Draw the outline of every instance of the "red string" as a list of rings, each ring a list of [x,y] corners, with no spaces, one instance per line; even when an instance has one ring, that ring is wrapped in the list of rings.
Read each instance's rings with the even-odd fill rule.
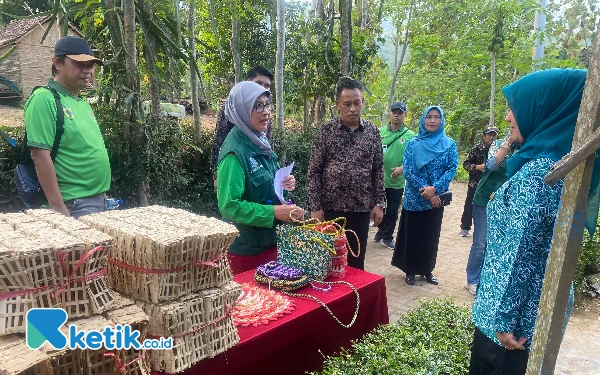
[[[72,272],[68,277],[66,282],[60,284],[56,284],[30,289],[25,289],[9,292],[0,293],[0,301],[27,295],[42,291],[49,289],[55,289],[51,297],[56,298],[70,283],[77,282],[83,282],[98,278],[106,275],[107,271],[105,268],[80,278],[73,278],[74,275],[86,259],[87,260],[95,252],[103,250],[103,246],[98,246],[88,251],[77,264]],[[68,272],[68,265],[64,262],[68,254],[62,251],[58,251],[57,254],[61,266],[65,272]]]
[[[163,337],[167,338],[171,337],[172,339],[177,338],[185,336],[196,332],[211,325],[215,326],[216,328],[217,323],[225,319],[230,316],[233,309],[234,308],[227,305],[224,307],[226,308],[226,312],[225,313],[222,317],[215,320],[206,324],[193,329],[189,331],[185,332],[179,334],[166,337],[167,336],[156,336],[148,334],[147,333],[147,338],[155,339],[159,339]]]
[[[194,265],[198,267],[203,266],[219,267],[218,261],[223,257],[219,254],[215,259],[209,261],[199,262],[194,258],[192,258],[192,262],[177,268],[171,269],[153,269],[145,268],[137,266],[127,263],[121,261],[113,258],[109,258],[108,261],[112,264],[116,266],[130,271],[142,273],[147,274],[163,274],[181,271],[188,268],[190,265]]]
[[[143,350],[141,354],[137,357],[128,363],[122,364],[121,363],[118,357],[115,353],[111,352],[107,352],[103,353],[103,355],[109,357],[113,357],[117,368],[118,369],[110,374],[118,373],[116,372],[121,373],[129,366],[134,363],[138,361],[145,355],[146,351],[147,350]]]

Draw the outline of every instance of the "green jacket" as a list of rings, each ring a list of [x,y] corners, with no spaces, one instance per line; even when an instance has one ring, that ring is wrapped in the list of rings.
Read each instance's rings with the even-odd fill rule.
[[[275,173],[279,167],[277,157],[274,153],[270,157],[252,142],[239,128],[234,127],[225,139],[218,158],[217,181],[217,194],[219,209],[225,221],[233,222],[241,235],[234,241],[229,250],[232,254],[245,255],[256,255],[266,248],[276,244],[276,238],[274,212],[274,204],[279,204],[279,200],[274,191],[273,182]]]
[[[496,171],[492,171],[486,167],[477,187],[473,199],[473,205],[482,206],[486,207],[492,194],[497,191],[499,187],[507,181],[507,162],[511,155],[507,155]],[[486,149],[486,155],[489,150],[489,145]]]

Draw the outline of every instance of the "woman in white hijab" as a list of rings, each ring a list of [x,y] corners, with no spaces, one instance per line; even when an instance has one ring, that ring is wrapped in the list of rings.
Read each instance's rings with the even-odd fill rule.
[[[225,140],[218,157],[217,180],[217,196],[219,209],[224,220],[232,222],[241,234],[229,248],[228,256],[234,275],[251,269],[273,260],[277,260],[277,253],[275,227],[278,221],[291,222],[290,213],[298,206],[281,203],[274,190],[274,177],[279,165],[277,157],[270,146],[265,133],[271,114],[270,92],[254,82],[244,81],[233,86],[225,106],[225,114],[228,120],[235,125]],[[291,191],[295,190],[295,178],[289,175],[282,183],[283,190]]]

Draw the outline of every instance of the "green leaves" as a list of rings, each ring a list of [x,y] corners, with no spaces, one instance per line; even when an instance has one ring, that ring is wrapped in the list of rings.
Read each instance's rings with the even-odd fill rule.
[[[400,318],[396,324],[383,325],[353,344],[351,351],[343,350],[338,356],[326,358],[321,375],[359,375],[370,374],[393,375],[442,375],[460,375],[468,373],[470,354],[470,347],[473,337],[474,328],[471,322],[470,310],[466,307],[460,307],[454,304],[451,299],[429,299]]]

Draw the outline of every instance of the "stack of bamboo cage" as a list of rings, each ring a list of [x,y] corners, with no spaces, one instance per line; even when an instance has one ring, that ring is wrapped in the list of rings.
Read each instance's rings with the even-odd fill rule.
[[[0,229],[3,235],[0,239],[0,335],[25,332],[25,318],[27,311],[31,308],[53,307],[66,309],[70,319],[85,317],[101,313],[112,307],[114,296],[108,286],[106,275],[107,256],[112,246],[112,239],[108,236],[72,219],[49,210],[34,210],[26,213],[0,214]]]
[[[152,370],[176,373],[185,370],[204,358],[212,357],[239,343],[239,336],[229,313],[241,293],[241,287],[233,281],[233,276],[227,258],[227,250],[238,234],[234,226],[213,218],[196,215],[183,210],[156,206],[123,210],[109,211],[80,218],[84,223],[113,237],[114,241],[109,257],[109,274],[112,288],[136,300],[136,304],[150,317],[148,332],[150,338],[172,337],[173,349],[149,352]]]
[[[149,357],[143,353],[135,350],[121,350],[107,356],[103,355],[106,350],[54,350],[47,344],[39,350],[29,350],[24,338],[27,311],[32,308],[62,308],[67,312],[69,320],[63,328],[66,334],[68,325],[75,324],[79,330],[102,330],[107,326],[113,327],[119,324],[128,324],[145,335],[148,316],[131,301],[116,294],[108,288],[107,275],[107,261],[113,241],[110,236],[94,229],[84,223],[49,210],[29,210],[24,213],[0,214],[0,229],[4,235],[0,238],[0,374],[56,375],[103,374],[118,372],[134,375],[149,375]]]
[[[142,350],[134,349],[108,350],[104,348],[98,350],[76,349],[53,350],[47,347],[43,347],[39,350],[33,350],[28,347],[22,334],[0,336],[0,375],[103,375],[112,374],[141,375],[150,375],[149,356]],[[148,316],[138,307],[132,304],[130,300],[116,296],[116,302],[111,310],[106,311],[102,314],[70,321],[67,324],[75,324],[79,330],[89,331],[94,330],[101,331],[108,327],[115,329],[117,325],[129,324],[133,330],[140,330],[140,342],[145,339]],[[62,326],[62,332],[67,335],[68,330],[67,326]]]

